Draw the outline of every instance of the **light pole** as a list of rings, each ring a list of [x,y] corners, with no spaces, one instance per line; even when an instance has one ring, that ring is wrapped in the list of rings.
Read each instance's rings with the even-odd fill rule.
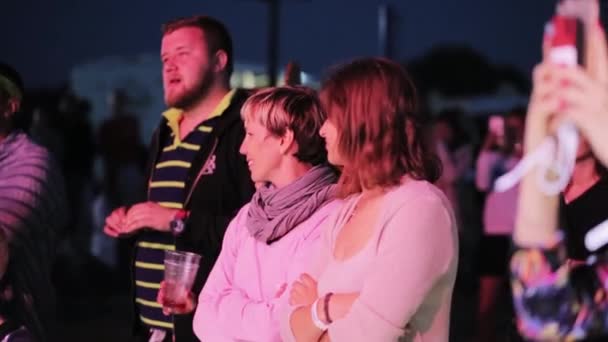
[[[277,74],[279,61],[280,43],[280,18],[281,0],[256,0],[258,1],[267,4],[268,8],[267,46],[267,73],[269,77],[270,86],[275,86],[277,81]]]
[[[280,0],[256,0],[267,4],[268,8],[267,44],[267,73],[269,78],[270,86],[275,86],[277,79],[277,71],[279,55],[279,41],[280,27],[279,23],[280,17]]]

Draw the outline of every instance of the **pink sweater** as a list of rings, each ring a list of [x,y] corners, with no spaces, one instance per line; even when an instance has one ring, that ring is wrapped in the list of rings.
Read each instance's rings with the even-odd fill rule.
[[[290,288],[286,289],[278,299],[276,295],[282,284],[290,285],[303,272],[313,256],[319,248],[321,232],[327,217],[339,207],[341,201],[334,201],[325,205],[309,218],[278,241],[268,245],[254,239],[250,234],[245,224],[249,205],[243,207],[227,228],[221,253],[200,294],[197,308],[194,318],[193,329],[198,338],[204,341],[220,342],[225,341],[262,341],[266,342],[281,341],[279,330],[279,315],[287,310]]]
[[[398,340],[443,342],[449,339],[449,323],[452,291],[456,276],[458,251],[457,227],[448,201],[439,189],[427,182],[405,179],[403,184],[384,195],[382,211],[377,222],[369,222],[375,231],[369,242],[359,253],[344,261],[334,260],[333,248],[336,237],[358,201],[359,196],[349,197],[338,212],[330,217],[327,228],[323,232],[321,249],[317,261],[308,271],[318,282],[319,295],[324,296],[327,292],[342,293],[360,292],[360,296],[354,303],[348,315],[330,325],[328,332],[331,341],[376,341],[381,342]],[[290,313],[282,316],[281,333],[285,341],[293,341],[293,337],[289,321]]]

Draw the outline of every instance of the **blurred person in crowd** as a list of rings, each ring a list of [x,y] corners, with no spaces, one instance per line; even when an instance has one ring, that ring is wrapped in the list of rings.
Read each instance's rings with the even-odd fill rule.
[[[143,200],[141,196],[145,191],[137,186],[145,183],[143,174],[145,167],[146,150],[141,139],[138,118],[133,114],[128,112],[128,96],[125,90],[117,89],[109,95],[108,101],[111,109],[110,117],[101,124],[98,134],[98,149],[103,161],[104,175],[102,188],[111,209],[139,202]]]
[[[136,331],[141,341],[197,341],[192,328],[193,313],[164,316],[161,305],[157,303],[158,290],[163,279],[164,255],[165,250],[188,251],[203,255],[192,291],[195,296],[199,294],[220,252],[224,233],[229,223],[240,208],[249,201],[255,190],[245,158],[239,154],[239,148],[245,134],[240,114],[241,106],[249,95],[244,90],[230,89],[229,82],[234,63],[232,41],[229,32],[221,22],[207,16],[193,16],[172,21],[164,25],[160,52],[165,102],[169,109],[163,113],[161,121],[153,136],[148,162],[147,202],[116,209],[106,220],[105,233],[116,237],[136,235],[135,255],[133,269],[135,283]]]
[[[60,161],[65,159],[65,142],[57,127],[57,122],[56,114],[47,100],[36,103],[31,110],[32,120],[29,132],[31,137],[34,141],[47,149],[52,155],[54,159]]]
[[[93,164],[95,153],[95,139],[89,116],[90,112],[90,103],[76,96],[71,89],[65,88],[59,97],[56,109],[59,130],[64,142],[64,158],[60,161],[66,182],[66,188],[70,210],[70,220],[62,248],[75,268],[75,272],[81,272],[87,267],[83,264],[89,255],[91,239],[93,228],[90,208],[93,200]]]
[[[447,110],[440,113],[434,124],[433,133],[436,151],[442,165],[442,174],[436,184],[445,194],[452,204],[458,218],[460,218],[460,206],[464,204],[460,202],[459,189],[465,179],[467,173],[471,171],[473,162],[472,147],[460,123],[464,115],[460,110],[455,109],[453,110]]]
[[[109,117],[103,121],[97,133],[97,145],[103,172],[100,190],[92,204],[93,220],[95,228],[92,239],[92,253],[107,265],[118,270],[118,283],[127,285],[130,270],[129,261],[131,257],[133,239],[124,239],[116,240],[109,237],[102,232],[106,217],[115,209],[124,206],[130,206],[145,200],[145,165],[147,152],[140,135],[140,125],[137,117],[128,111],[129,99],[126,89],[116,89],[108,95],[108,104],[110,108]]]
[[[357,59],[334,70],[322,87],[321,100],[329,116],[320,131],[325,141],[330,163],[343,169],[338,185],[339,196],[346,198],[344,205],[330,217],[321,237],[321,248],[310,269],[293,284],[290,293],[291,312],[282,317],[281,330],[284,341],[378,341],[415,340],[448,341],[452,292],[457,270],[458,250],[457,227],[450,203],[440,190],[431,184],[439,177],[440,167],[432,151],[427,151],[420,114],[416,109],[416,91],[410,78],[401,66],[384,58]]]
[[[488,124],[488,132],[476,163],[476,185],[478,190],[486,193],[483,214],[483,232],[479,247],[479,264],[480,280],[479,284],[478,335],[479,341],[495,341],[495,337],[497,318],[497,304],[501,294],[506,293],[507,289],[508,262],[511,237],[515,223],[514,219],[518,197],[518,191],[517,187],[501,192],[494,191],[493,186],[496,179],[511,170],[521,160],[524,125],[524,112],[517,110],[512,110],[505,116],[490,116]]]
[[[67,209],[63,179],[58,168],[46,150],[32,142],[26,134],[13,127],[12,123],[19,111],[24,92],[24,86],[18,73],[10,65],[0,64],[0,230],[8,243],[8,253],[10,260],[10,283],[12,298],[19,308],[19,324],[25,325],[38,341],[53,341],[53,331],[55,327],[55,296],[51,278],[51,271],[55,257],[55,243],[58,234],[65,229],[67,221]]]

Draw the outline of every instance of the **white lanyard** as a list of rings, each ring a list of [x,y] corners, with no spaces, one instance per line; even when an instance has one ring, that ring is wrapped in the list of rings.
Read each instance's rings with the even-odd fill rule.
[[[503,192],[513,187],[535,166],[539,167],[536,182],[541,192],[551,197],[563,191],[571,178],[576,162],[577,150],[579,142],[579,135],[575,126],[570,122],[564,122],[559,127],[555,135],[546,137],[536,149],[525,155],[523,159],[509,172],[495,180],[494,191]],[[608,219],[590,230],[585,237],[585,246],[589,251],[594,252],[608,243]]]
[[[568,184],[573,172],[576,161],[576,156],[579,140],[579,136],[576,127],[570,122],[564,122],[559,127],[555,136],[547,136],[536,149],[525,155],[523,159],[509,172],[496,180],[494,186],[495,191],[502,192],[514,187],[523,177],[527,173],[536,165],[539,169],[537,176],[537,184],[542,192],[548,195],[556,195],[562,191]]]

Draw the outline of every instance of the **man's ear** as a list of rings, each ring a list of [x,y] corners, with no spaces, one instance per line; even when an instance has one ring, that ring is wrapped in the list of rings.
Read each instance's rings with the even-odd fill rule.
[[[228,57],[227,53],[223,50],[219,49],[215,54],[215,60],[214,71],[216,72],[220,72],[224,71],[227,67],[228,61]]]

